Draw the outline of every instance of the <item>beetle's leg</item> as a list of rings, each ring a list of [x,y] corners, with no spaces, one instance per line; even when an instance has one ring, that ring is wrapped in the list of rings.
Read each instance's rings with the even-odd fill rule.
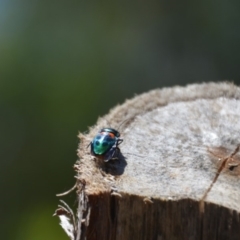
[[[118,139],[116,145],[116,146],[120,145],[123,141],[123,139]]]
[[[117,157],[120,153],[120,148],[116,147],[115,151],[117,155]]]
[[[115,144],[108,152],[105,156],[105,157],[104,161],[107,162],[112,159],[117,159],[120,152],[120,150]]]
[[[105,154],[104,158],[104,162],[107,162],[112,159],[115,154],[115,147],[113,147]]]
[[[96,156],[96,155],[93,150],[92,143],[93,142],[90,142],[87,147],[87,149],[90,145],[91,146],[90,151],[90,152],[92,156]]]
[[[90,142],[87,147],[88,148],[92,143],[93,142]]]

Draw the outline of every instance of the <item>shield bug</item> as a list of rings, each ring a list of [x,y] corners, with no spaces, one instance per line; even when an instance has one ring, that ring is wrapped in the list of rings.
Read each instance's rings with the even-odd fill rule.
[[[120,151],[119,147],[118,147],[123,141],[124,140],[120,138],[120,133],[116,130],[112,128],[102,128],[89,144],[91,149],[91,155],[95,156],[97,158],[101,159],[105,162],[107,162],[112,159],[117,158]]]

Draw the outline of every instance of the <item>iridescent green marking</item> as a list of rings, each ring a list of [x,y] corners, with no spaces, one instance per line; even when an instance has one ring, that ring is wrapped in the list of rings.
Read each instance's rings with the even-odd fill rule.
[[[105,161],[106,162],[113,158],[117,158],[116,157],[120,150],[119,150],[118,146],[121,142],[122,144],[123,139],[120,139],[120,133],[114,129],[112,128],[104,128],[100,130],[98,134],[97,134],[89,145],[91,146],[91,153],[92,155]]]
[[[96,154],[101,155],[105,153],[109,150],[110,150],[113,145],[115,144],[116,140],[115,138],[112,138],[107,135],[103,134],[104,135],[98,136],[96,137],[93,142],[94,149],[93,149],[95,153]]]

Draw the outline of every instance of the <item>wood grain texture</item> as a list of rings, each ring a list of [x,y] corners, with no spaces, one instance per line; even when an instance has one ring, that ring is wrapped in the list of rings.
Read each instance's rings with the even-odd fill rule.
[[[78,152],[79,160],[76,164],[79,203],[78,215],[81,219],[78,229],[78,239],[204,239],[240,239],[239,217],[240,207],[240,156],[238,147],[240,143],[240,89],[235,85],[228,83],[209,83],[207,84],[197,84],[181,87],[158,89],[138,96],[111,110],[109,114],[99,119],[96,125],[90,129],[89,134],[79,134],[80,140]],[[118,128],[124,141],[120,146],[121,152],[118,160],[112,160],[107,163],[103,163],[93,158],[90,154],[87,145],[102,127],[110,127]]]

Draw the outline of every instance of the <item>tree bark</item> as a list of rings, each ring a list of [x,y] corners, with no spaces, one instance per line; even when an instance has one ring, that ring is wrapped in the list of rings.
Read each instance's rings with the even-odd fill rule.
[[[123,240],[127,239],[142,240],[154,239],[158,240],[171,239],[212,239],[240,239],[239,221],[240,217],[240,156],[239,152],[240,136],[240,89],[235,85],[228,83],[209,83],[178,87],[158,89],[139,95],[112,109],[108,115],[98,119],[97,124],[91,128],[88,134],[79,134],[80,142],[78,152],[79,159],[75,166],[77,173],[77,184],[79,200],[78,209],[78,222],[75,236],[75,240],[86,239]],[[120,131],[123,142],[120,146],[121,151],[119,158],[105,163],[92,157],[88,145],[102,127],[112,127]]]

